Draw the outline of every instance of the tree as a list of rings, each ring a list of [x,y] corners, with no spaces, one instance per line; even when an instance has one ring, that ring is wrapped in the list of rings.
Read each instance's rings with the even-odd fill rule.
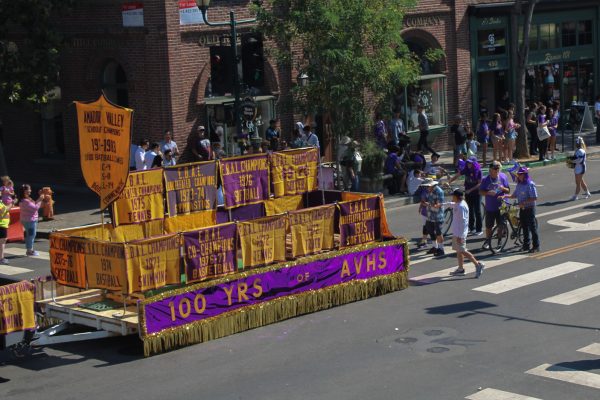
[[[309,77],[306,86],[297,85],[293,90],[293,103],[299,111],[314,113],[325,112],[330,115],[334,132],[337,138],[363,130],[370,118],[371,110],[366,99],[371,99],[371,104],[376,104],[399,86],[404,86],[416,81],[420,73],[419,60],[409,51],[400,34],[403,28],[403,17],[405,12],[416,4],[416,0],[269,0],[269,6],[257,8],[258,28],[264,35],[277,43],[278,51],[274,54],[280,63],[295,68]]]
[[[511,15],[511,22],[512,30],[511,39],[512,59],[516,60],[517,64],[516,83],[517,83],[516,92],[516,118],[521,125],[520,132],[517,138],[516,151],[518,158],[530,157],[527,138],[527,132],[524,113],[525,105],[525,84],[527,63],[529,54],[529,39],[534,9],[539,0],[517,0],[514,5]],[[519,46],[519,18],[524,17],[523,24],[523,40]],[[523,17],[523,9],[526,10]]]
[[[62,42],[62,38],[57,28],[56,19],[57,14],[70,6],[73,0],[17,0],[19,1],[0,1],[0,102],[19,103],[23,102],[36,104],[47,102],[46,94],[59,83],[59,52]]]

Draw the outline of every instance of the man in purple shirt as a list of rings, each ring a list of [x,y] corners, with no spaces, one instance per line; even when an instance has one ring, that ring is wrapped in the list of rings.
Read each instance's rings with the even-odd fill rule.
[[[486,235],[486,243],[484,244],[484,248],[488,247],[492,229],[495,224],[500,224],[501,222],[500,207],[503,201],[500,197],[511,192],[506,174],[500,172],[501,168],[501,163],[497,161],[493,161],[490,165],[489,170],[489,175],[483,179],[479,188],[480,194],[485,197],[485,205],[486,215],[485,219]]]

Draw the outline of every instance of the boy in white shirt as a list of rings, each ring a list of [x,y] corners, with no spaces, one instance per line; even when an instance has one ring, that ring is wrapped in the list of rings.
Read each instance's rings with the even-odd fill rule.
[[[149,169],[151,169],[154,162],[155,157],[160,153],[159,148],[160,147],[158,143],[152,143],[150,147],[144,156],[144,170]]]
[[[467,250],[466,243],[468,232],[469,210],[467,203],[464,200],[464,193],[460,188],[453,191],[453,202],[444,203],[444,206],[453,208],[452,233],[452,248],[456,251],[458,264],[458,268],[451,272],[450,275],[455,276],[464,276],[465,272],[463,265],[465,256],[476,266],[476,278],[480,277],[485,266],[482,262],[478,262],[474,256]]]

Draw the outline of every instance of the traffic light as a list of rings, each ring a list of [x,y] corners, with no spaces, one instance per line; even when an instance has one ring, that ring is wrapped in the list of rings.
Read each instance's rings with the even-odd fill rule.
[[[228,46],[215,46],[210,48],[211,77],[212,89],[212,94],[217,95],[222,95],[233,92],[233,62],[231,52],[231,48]]]
[[[242,67],[243,81],[248,87],[261,88],[264,86],[264,66],[263,43],[262,35],[258,33],[248,33],[243,35],[242,36]]]

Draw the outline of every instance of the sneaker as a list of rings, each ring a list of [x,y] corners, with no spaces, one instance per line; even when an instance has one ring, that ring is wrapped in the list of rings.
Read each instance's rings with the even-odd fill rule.
[[[483,232],[481,231],[476,231],[474,234],[474,236],[482,236],[483,234]]]
[[[490,244],[489,241],[486,240],[482,246],[482,249],[487,250],[491,249],[490,248]]]
[[[434,247],[430,248],[427,252],[427,254],[435,254],[437,252],[437,248]]]
[[[591,196],[591,194],[592,193],[588,192],[584,194],[583,197],[585,199],[589,199]]]
[[[443,248],[438,248],[434,254],[435,258],[436,257],[444,256],[445,254],[445,252]]]
[[[463,269],[458,269],[458,268],[453,271],[450,272],[449,275],[454,276],[464,276],[465,274],[465,270]]]
[[[570,200],[573,201],[579,200],[579,196],[577,195],[573,195]]]
[[[27,257],[28,256],[38,257],[39,255],[39,253],[37,251],[31,250],[32,251],[28,250],[26,252]]]
[[[536,253],[540,252],[540,248],[538,247],[534,247],[527,252],[532,253]]]
[[[482,273],[485,266],[485,264],[481,262],[479,262],[476,266],[476,270],[475,277],[478,278],[480,277]]]
[[[0,265],[8,265],[9,263],[7,259],[6,258],[2,258],[1,260],[0,258]]]
[[[521,251],[527,252],[531,249],[530,248],[529,246],[525,246],[525,245],[521,247]]]
[[[417,245],[417,249],[421,249],[427,245],[427,243],[425,242],[419,242]]]
[[[469,230],[468,234],[469,236],[473,236],[475,234],[475,230],[473,229],[474,230]]]

